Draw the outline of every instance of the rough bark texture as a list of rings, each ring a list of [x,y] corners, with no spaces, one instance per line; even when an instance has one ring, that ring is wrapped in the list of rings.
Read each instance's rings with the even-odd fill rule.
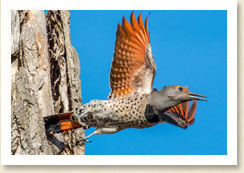
[[[12,114],[11,148],[12,154],[85,154],[84,145],[80,145],[79,138],[84,136],[84,132],[80,129],[73,132],[66,132],[62,134],[46,134],[43,118],[48,115],[72,111],[81,106],[81,93],[80,70],[80,65],[77,53],[70,43],[70,16],[68,11],[49,11],[45,16],[44,11],[11,11],[11,30],[12,34],[11,39],[12,43],[11,48],[12,88],[11,101]]]

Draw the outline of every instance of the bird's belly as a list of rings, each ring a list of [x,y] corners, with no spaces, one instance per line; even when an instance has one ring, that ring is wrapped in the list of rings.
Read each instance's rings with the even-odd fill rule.
[[[113,127],[117,126],[122,123],[124,122],[122,121],[121,117],[117,117],[110,113],[105,113],[107,114],[97,112],[95,113],[94,113],[82,118],[82,120],[86,125],[87,123],[88,127],[98,127],[96,128],[103,127]]]
[[[79,117],[81,121],[85,123],[89,127],[116,127],[120,129],[131,128],[145,128],[153,126],[155,124],[148,122],[145,116],[145,110],[147,101],[147,97],[142,95],[143,96],[136,96],[128,97],[121,99],[115,99],[106,101],[96,100],[93,101],[85,105],[83,105],[82,110]]]
[[[123,122],[120,123],[120,127],[123,128],[140,128],[138,129],[147,128],[153,126],[154,124],[148,122],[144,117],[140,118],[134,117],[136,118],[127,119],[129,118],[125,117],[124,118]]]
[[[87,118],[83,119],[83,122],[87,124],[89,128],[90,127],[95,127],[99,128],[100,127],[104,127],[108,128],[115,127],[121,130],[123,129],[130,128],[139,128],[139,129],[151,127],[152,126],[156,124],[154,124],[149,122],[142,116],[135,117],[127,115],[123,115],[123,116],[110,113],[111,114],[103,114],[97,113],[89,116],[88,114]]]
[[[141,129],[151,127],[155,125],[155,124],[150,123],[143,121],[128,121],[130,122],[125,122],[121,123],[118,127],[121,129],[132,128],[136,128]]]

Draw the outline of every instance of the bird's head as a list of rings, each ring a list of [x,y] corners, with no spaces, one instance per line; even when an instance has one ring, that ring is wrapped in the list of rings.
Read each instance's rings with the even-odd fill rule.
[[[159,92],[174,101],[178,101],[182,102],[194,100],[200,100],[207,101],[207,100],[203,98],[206,98],[206,96],[199,94],[193,93],[186,87],[175,85],[171,85],[173,86],[169,86],[165,87],[161,90]]]
[[[170,107],[187,101],[196,100],[200,100],[207,101],[207,100],[203,98],[206,98],[206,96],[199,94],[193,93],[186,87],[175,85],[170,85],[172,86],[167,86],[163,88],[163,89],[159,91],[155,90],[152,91],[151,103],[156,109],[160,110],[164,110]]]

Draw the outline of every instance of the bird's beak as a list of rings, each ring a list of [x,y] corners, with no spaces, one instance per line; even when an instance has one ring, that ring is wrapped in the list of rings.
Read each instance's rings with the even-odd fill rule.
[[[203,99],[206,98],[208,97],[203,95],[190,92],[187,92],[187,97],[192,100],[197,100],[208,101],[207,99]],[[205,98],[200,98],[203,97]]]

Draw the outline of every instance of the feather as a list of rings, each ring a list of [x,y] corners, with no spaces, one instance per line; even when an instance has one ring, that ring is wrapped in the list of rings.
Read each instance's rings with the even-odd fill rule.
[[[139,17],[137,22],[134,12],[132,12],[130,19],[131,25],[124,16],[122,20],[122,25],[118,23],[116,34],[116,38],[114,55],[110,72],[110,84],[111,92],[109,98],[123,97],[132,94],[136,93],[141,92],[141,94],[148,93],[151,89],[153,81],[155,75],[156,67],[154,62],[149,44],[149,38],[145,29],[145,27],[148,28],[147,26],[144,27],[142,19],[142,13]],[[153,71],[150,69],[154,69]],[[147,24],[147,22],[144,23]]]

